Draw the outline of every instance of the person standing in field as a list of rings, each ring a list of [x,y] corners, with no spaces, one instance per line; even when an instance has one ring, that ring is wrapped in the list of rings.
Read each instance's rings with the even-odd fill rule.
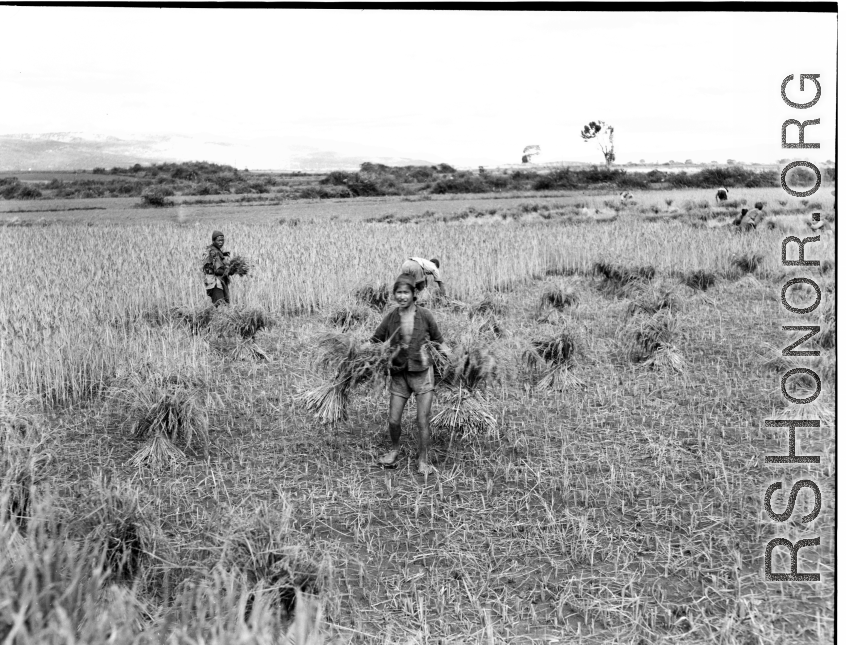
[[[213,304],[217,306],[223,303],[230,304],[229,284],[230,280],[229,271],[229,252],[222,251],[225,241],[225,236],[221,231],[215,230],[212,234],[212,244],[207,247],[206,254],[203,265],[204,283],[207,294],[211,299]]]
[[[400,275],[408,275],[412,277],[415,287],[417,303],[425,307],[431,298],[431,291],[430,286],[432,282],[436,283],[442,296],[446,295],[446,290],[440,274],[440,262],[436,257],[429,260],[422,258],[413,257],[405,260],[401,267]]]
[[[378,460],[383,466],[393,466],[397,460],[401,449],[400,441],[402,413],[409,398],[415,393],[417,406],[418,448],[418,473],[428,474],[436,470],[430,463],[430,417],[434,388],[434,371],[423,345],[428,340],[438,344],[445,353],[449,352],[433,315],[430,311],[416,304],[415,281],[409,274],[401,274],[393,284],[393,295],[398,306],[387,313],[371,338],[371,342],[390,342],[394,352],[390,368],[389,434],[391,441],[391,449]]]

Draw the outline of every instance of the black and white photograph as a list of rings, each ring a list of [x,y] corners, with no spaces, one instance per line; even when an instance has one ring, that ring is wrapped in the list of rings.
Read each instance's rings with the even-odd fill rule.
[[[798,645],[836,642],[836,191],[837,3],[497,3],[463,4],[0,3],[0,633],[1,645],[677,645]]]

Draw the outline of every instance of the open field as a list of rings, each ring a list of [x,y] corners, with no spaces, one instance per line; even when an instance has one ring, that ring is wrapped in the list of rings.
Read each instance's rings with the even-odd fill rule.
[[[831,215],[835,202],[827,188],[804,203],[772,188],[732,190],[736,206],[716,208],[713,190],[634,192],[634,202],[622,207],[617,195],[583,192],[325,200],[308,202],[192,204],[160,209],[135,209],[136,199],[0,201],[4,253],[0,261],[0,438],[6,471],[0,496],[0,603],[0,639],[12,643],[255,643],[290,642],[421,643],[817,643],[833,638],[834,414],[835,351],[826,343],[819,359],[795,359],[798,365],[816,365],[825,383],[815,407],[823,426],[797,440],[805,454],[821,454],[821,463],[780,469],[764,463],[764,455],[784,451],[786,434],[764,428],[764,419],[791,412],[780,392],[782,325],[797,321],[780,306],[780,289],[788,275],[813,275],[825,293],[821,306],[801,322],[834,326],[834,233],[827,231],[805,256],[830,262],[794,273],[780,266],[781,240],[789,231],[804,237],[811,209]],[[477,344],[496,357],[502,379],[488,386],[484,396],[497,421],[496,434],[436,438],[437,475],[422,478],[414,471],[414,408],[403,420],[404,459],[394,471],[377,468],[374,459],[386,449],[387,393],[361,388],[352,400],[349,419],[331,428],[318,424],[296,398],[320,382],[314,349],[338,310],[364,312],[348,332],[363,340],[376,328],[382,314],[354,300],[356,287],[392,281],[404,257],[439,256],[451,296],[473,306],[487,298],[497,304],[493,326],[452,305],[432,308],[449,344]],[[233,279],[234,305],[260,310],[270,323],[254,337],[268,361],[222,352],[216,340],[181,323],[173,308],[204,308],[200,256],[214,227],[225,231],[228,249],[254,261],[250,276]],[[132,434],[139,403],[175,388],[197,398],[199,446],[180,464],[160,471],[130,463],[143,442]],[[566,332],[574,340],[573,381],[561,390],[535,387],[520,360],[530,341]],[[764,583],[764,545],[775,534],[795,539],[821,535],[821,546],[800,551],[799,570],[820,572],[821,583]],[[766,515],[761,498],[771,481],[812,478],[823,490],[823,511],[809,527],[797,519],[812,508],[809,493],[801,493],[791,520],[779,526]],[[631,360],[630,345],[650,321],[667,320],[667,343],[682,362],[648,364]],[[742,205],[764,200],[775,225],[745,236],[723,225]],[[598,261],[624,269],[654,267],[654,277],[617,286],[594,270]],[[293,621],[279,590],[302,589]],[[683,284],[698,269],[714,281],[704,291]],[[775,571],[788,570],[785,550],[775,552]],[[547,293],[576,294],[555,308]],[[28,491],[29,514],[10,504]],[[788,486],[774,496],[774,509],[785,508]],[[798,288],[791,301],[806,303],[811,296]]]
[[[831,187],[824,186],[812,198],[802,199],[789,196],[779,188],[748,188],[731,190],[730,206],[715,204],[713,189],[645,191],[632,191],[633,201],[622,210],[618,195],[597,190],[489,193],[482,195],[432,195],[405,197],[375,197],[350,199],[282,200],[274,195],[238,196],[174,197],[175,206],[166,208],[138,208],[138,197],[114,198],[22,200],[0,200],[0,227],[11,223],[48,225],[60,223],[123,224],[127,222],[198,224],[220,221],[246,223],[275,223],[292,219],[315,222],[375,219],[391,216],[396,221],[426,217],[427,213],[448,219],[470,209],[483,212],[496,211],[502,218],[525,204],[545,205],[552,211],[566,213],[569,209],[599,211],[606,215],[668,215],[706,216],[713,218],[737,214],[742,206],[750,209],[756,201],[765,202],[767,212],[774,215],[809,215],[813,210],[834,213],[835,201]]]

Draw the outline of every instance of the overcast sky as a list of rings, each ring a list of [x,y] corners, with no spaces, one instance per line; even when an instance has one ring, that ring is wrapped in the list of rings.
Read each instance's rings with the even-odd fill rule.
[[[781,13],[628,13],[166,9],[0,7],[0,133],[80,132],[122,135],[159,133],[252,140],[297,136],[367,145],[410,157],[461,164],[518,162],[524,145],[540,144],[544,160],[603,161],[596,145],[583,142],[578,133],[587,121],[601,119],[615,125],[618,161],[725,160],[772,162],[779,158],[834,159],[836,26],[835,14]],[[790,74],[818,73],[824,89],[820,103],[808,110],[791,110],[780,98],[781,79]],[[807,141],[821,142],[821,150],[781,150],[780,125],[786,118],[821,119],[821,125],[807,129]],[[793,95],[799,103],[814,95],[811,82],[804,94]]]

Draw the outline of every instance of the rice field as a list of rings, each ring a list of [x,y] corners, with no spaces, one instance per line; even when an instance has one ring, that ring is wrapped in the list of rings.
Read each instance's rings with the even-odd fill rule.
[[[722,225],[736,207],[716,208],[712,191],[648,191],[621,208],[617,195],[568,194],[404,201],[399,198],[303,203],[188,206],[146,211],[111,200],[76,200],[55,206],[77,207],[88,201],[102,210],[12,214],[21,205],[5,204],[0,217],[41,224],[0,227],[0,442],[3,467],[0,507],[0,639],[10,643],[555,643],[791,643],[831,641],[834,631],[834,233],[808,249],[806,258],[830,262],[799,272],[780,266],[781,240],[788,232],[811,234],[803,221],[818,200],[823,215],[835,208],[828,188],[804,204],[770,188],[731,192],[730,200],[767,201],[775,226],[742,236]],[[439,257],[451,299],[431,308],[450,345],[486,348],[500,376],[472,395],[492,416],[478,433],[444,421],[434,440],[437,475],[419,476],[414,468],[414,404],[406,406],[400,466],[386,471],[374,462],[387,446],[387,392],[374,383],[352,390],[346,419],[322,425],[301,401],[327,378],[317,362],[319,339],[339,330],[360,341],[372,334],[383,314],[354,295],[392,281],[404,257]],[[809,529],[795,520],[811,509],[811,499],[801,493],[792,520],[779,526],[764,512],[763,491],[782,475],[763,459],[784,445],[784,434],[764,427],[764,419],[791,413],[780,391],[780,374],[794,365],[813,365],[825,383],[815,406],[822,428],[802,435],[805,454],[821,454],[821,464],[794,465],[784,478],[814,478],[824,494],[821,514]],[[812,274],[824,290],[823,304],[801,322],[823,324],[820,358],[783,359],[788,317],[778,298],[787,276]],[[199,261],[215,227],[226,233],[227,249],[252,261],[249,276],[233,278],[231,318],[208,316]],[[821,536],[821,546],[800,551],[799,570],[820,572],[821,583],[764,582],[764,545],[774,536]],[[445,388],[437,392],[432,414],[446,420],[463,396]],[[792,302],[809,302],[810,290],[796,288]],[[785,552],[775,556],[775,570],[788,570]],[[774,508],[784,508],[788,494],[774,494]]]

